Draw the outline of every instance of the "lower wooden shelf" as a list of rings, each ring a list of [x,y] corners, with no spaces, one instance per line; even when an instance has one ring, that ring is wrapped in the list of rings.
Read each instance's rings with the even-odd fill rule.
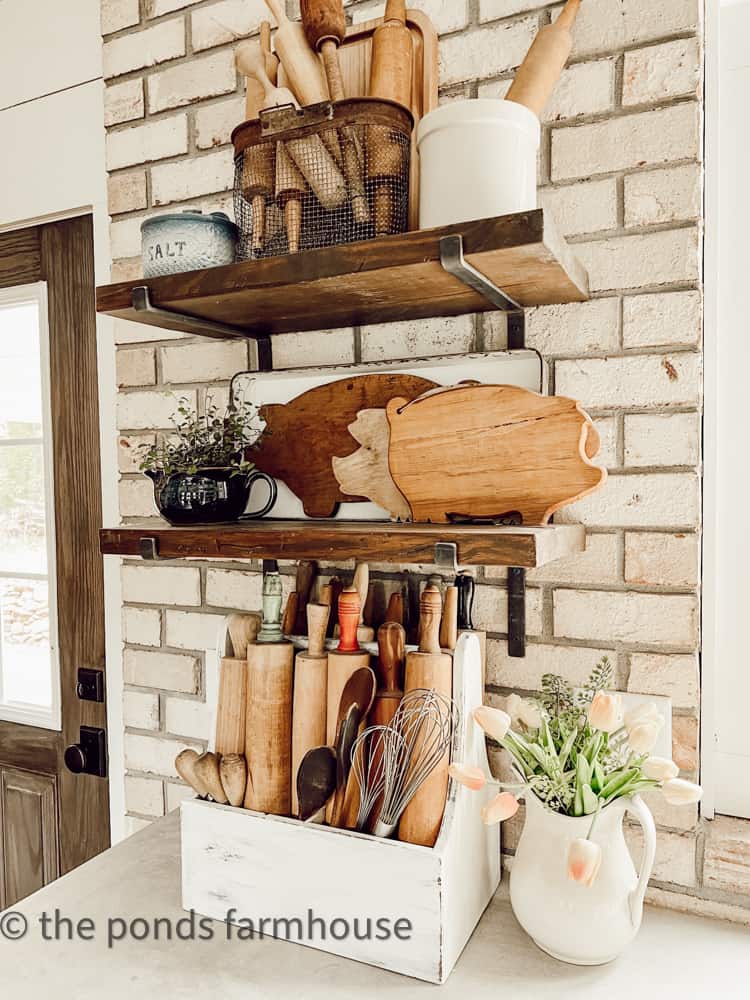
[[[585,528],[578,525],[553,525],[542,527],[508,527],[327,521],[276,521],[268,519],[215,526],[177,528],[153,521],[100,530],[100,549],[103,554],[164,559],[204,558],[241,559],[314,559],[323,560],[366,559],[373,562],[432,564],[440,561],[436,554],[436,545],[454,545],[458,565],[500,565],[524,568],[534,568],[585,550]]]

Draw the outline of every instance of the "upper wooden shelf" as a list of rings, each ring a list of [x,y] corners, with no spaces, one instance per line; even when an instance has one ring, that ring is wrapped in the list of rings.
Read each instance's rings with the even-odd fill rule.
[[[494,308],[486,298],[446,271],[441,264],[440,239],[445,236],[462,235],[465,260],[523,307],[584,301],[588,294],[588,276],[558,232],[548,212],[538,210],[430,230],[422,230],[374,240],[161,277],[98,287],[97,311],[113,316],[169,329],[180,329],[178,318],[134,310],[133,289],[147,284],[153,307],[228,325],[235,328],[222,336],[252,337],[439,316],[454,316]]]
[[[305,521],[276,521],[268,519],[224,525],[177,528],[157,522],[100,530],[100,549],[103,554],[130,556],[147,555],[165,559],[193,558],[321,560],[352,559],[400,563],[431,564],[436,561],[435,545],[441,543],[454,543],[457,549],[457,562],[461,565],[500,565],[529,568],[539,567],[560,558],[583,551],[585,547],[585,528],[577,525],[552,525],[544,527],[510,527],[349,522],[325,520]]]

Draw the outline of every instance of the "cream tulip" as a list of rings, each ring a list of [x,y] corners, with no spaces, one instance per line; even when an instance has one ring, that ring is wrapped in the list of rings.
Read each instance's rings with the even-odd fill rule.
[[[481,706],[473,710],[472,714],[475,721],[491,738],[497,741],[501,741],[506,735],[511,725],[512,721],[510,715],[503,710],[485,706]]]
[[[490,826],[504,821],[514,816],[519,808],[519,802],[514,795],[508,792],[503,792],[498,795],[487,804],[481,811],[481,816],[485,825]]]
[[[665,782],[662,789],[665,800],[671,805],[677,806],[681,805],[692,804],[699,802],[703,794],[702,788],[698,785],[683,779],[674,778]]]
[[[602,851],[600,846],[594,842],[580,837],[571,843],[568,851],[567,864],[568,878],[589,887],[593,884],[598,874],[602,861]]]
[[[625,716],[624,722],[626,729],[630,730],[638,725],[645,723],[651,723],[663,726],[663,718],[654,702],[647,702],[636,706],[629,711]]]
[[[449,766],[448,772],[451,777],[460,784],[474,791],[479,791],[485,786],[487,778],[481,768],[464,765],[460,763],[454,763]]]
[[[654,748],[658,740],[659,734],[661,727],[655,723],[651,722],[646,722],[637,725],[628,731],[628,743],[632,751],[638,755],[649,754]]]
[[[622,726],[623,718],[622,700],[619,694],[602,691],[598,691],[592,701],[588,713],[588,722],[592,728],[608,734],[616,731]]]
[[[679,773],[679,769],[673,761],[667,758],[654,756],[647,759],[642,766],[642,771],[645,777],[656,781],[665,782],[677,777]]]

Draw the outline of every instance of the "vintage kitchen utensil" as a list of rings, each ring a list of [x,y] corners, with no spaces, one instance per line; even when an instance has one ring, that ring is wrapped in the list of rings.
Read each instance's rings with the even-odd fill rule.
[[[342,493],[350,495],[365,495],[374,503],[386,510],[395,521],[407,521],[411,520],[411,512],[407,502],[396,486],[391,475],[388,460],[390,429],[385,409],[369,409],[358,412],[356,419],[348,428],[351,437],[361,445],[360,449],[343,458],[332,457],[333,472]]]
[[[253,613],[248,614],[231,614],[227,620],[227,627],[234,657],[240,660],[246,660],[248,645],[256,641],[261,624],[261,615]]]
[[[372,725],[388,725],[393,717],[403,696],[405,647],[406,634],[402,626],[395,622],[386,622],[378,629],[378,646],[379,654],[375,669],[378,685],[374,703],[371,710],[369,720]]]
[[[330,611],[326,633],[327,637],[333,637],[334,631],[338,623],[338,603],[340,595],[343,590],[343,584],[339,577],[332,577],[327,584],[323,585],[320,590],[319,602],[328,605]]]
[[[215,740],[215,751],[220,755],[245,753],[245,743],[247,690],[247,651],[244,659],[226,658],[221,659]]]
[[[276,87],[278,73],[279,59],[271,50],[271,26],[268,20],[261,22],[259,41],[243,43],[238,49],[248,45],[259,46],[263,57],[265,70],[271,83]],[[256,119],[264,106],[265,92],[259,81],[253,75],[245,77],[246,93],[246,120]],[[242,74],[243,68],[239,65],[236,51],[235,60],[238,69]]]
[[[341,490],[333,472],[332,461],[333,456],[345,456],[357,450],[357,443],[350,435],[348,428],[362,409],[385,408],[389,400],[395,397],[415,398],[435,386],[433,382],[416,376],[386,373],[352,377],[312,388],[286,404],[269,404],[261,407],[260,412],[268,430],[252,453],[252,458],[258,469],[284,482],[301,501],[308,517],[331,517],[341,502],[367,502],[367,495],[348,495]],[[316,427],[315,440],[300,432],[300,427]]]
[[[364,612],[368,597],[369,591],[369,565],[366,563],[358,563],[356,566],[353,581],[353,586],[358,592],[360,604],[360,615],[357,636],[358,643],[372,642],[376,636],[373,628],[364,624]]]
[[[278,569],[278,562],[270,561],[268,565],[264,565],[264,571],[262,593],[262,624],[257,637],[257,643],[283,643],[283,634],[281,624],[281,610],[283,598],[283,584]],[[252,647],[248,647],[248,652]]]
[[[429,584],[423,591],[420,602],[420,640],[419,651],[407,653],[404,685],[405,695],[414,690],[431,690],[445,699],[451,699],[453,683],[453,663],[452,656],[441,651],[439,635],[442,606],[440,591],[435,587]],[[428,778],[422,784],[401,817],[399,828],[399,839],[425,846],[433,846],[437,838],[442,820],[447,795],[449,756],[446,752],[444,759],[435,763]]]
[[[212,752],[206,752],[197,758],[193,764],[195,775],[204,786],[213,800],[220,804],[227,804],[228,800],[225,794],[221,781],[219,756]]]
[[[284,635],[293,635],[295,631],[295,625],[299,600],[297,592],[291,592],[288,597],[282,618],[282,631]]]
[[[302,229],[303,207],[303,200],[308,187],[304,177],[290,156],[283,142],[276,142],[276,172],[275,195],[277,204],[283,211],[289,253],[299,253]],[[262,148],[262,147],[248,147],[245,156],[253,149]]]
[[[414,690],[406,694],[392,722],[375,740],[374,753],[382,752],[385,775],[382,806],[374,828],[375,837],[390,837],[399,827],[399,839],[406,840],[402,831],[409,832],[404,823],[407,814],[449,757],[454,732],[459,720],[457,707],[450,697],[445,697],[433,690]],[[440,818],[432,842],[423,846],[434,846],[445,806],[445,796],[440,807]]]
[[[298,787],[298,777],[300,764],[310,749],[323,745],[326,741],[327,679],[328,658],[325,648],[325,637],[330,608],[323,604],[307,604],[307,620],[308,648],[297,653],[295,664],[293,696],[292,757],[292,814],[299,814]]]
[[[384,620],[384,623],[396,623],[403,626],[404,622],[404,602],[403,593],[400,589],[391,593],[388,604]]]
[[[362,831],[367,829],[371,815],[379,813],[385,786],[385,756],[383,752],[383,742],[388,739],[401,738],[384,726],[372,726],[362,732],[356,740],[351,752],[352,766],[352,775],[359,790],[359,803],[355,826],[355,830]]]
[[[331,101],[343,101],[346,97],[338,55],[338,50],[346,36],[346,18],[341,0],[300,0],[300,11],[306,36],[311,47],[320,53],[328,82]],[[360,224],[368,223],[370,216],[369,206],[362,175],[358,138],[354,127],[348,126],[342,130],[344,170],[349,187],[353,213],[356,222]]]
[[[387,408],[391,432],[389,460],[395,483],[408,501],[416,521],[443,523],[459,520],[498,519],[516,511],[525,525],[545,525],[556,510],[599,489],[606,479],[606,471],[594,466],[585,453],[583,431],[590,421],[578,402],[564,397],[544,396],[517,387],[473,384],[437,389],[410,403],[393,398]]]
[[[206,798],[209,794],[209,790],[199,775],[195,772],[195,764],[200,755],[193,749],[185,749],[178,754],[175,761],[175,768],[179,777],[195,791],[200,798]]]
[[[170,212],[150,217],[141,223],[143,269],[144,277],[148,278],[235,263],[238,229],[225,213],[217,212],[204,215],[200,210],[186,209],[179,212]]]
[[[253,644],[248,651],[248,689],[246,739],[246,756],[248,763],[248,777],[244,808],[276,815],[289,815],[291,811],[291,767],[294,648],[290,643],[274,642]]]
[[[448,586],[445,591],[442,618],[440,628],[440,644],[441,648],[452,652],[456,647],[458,636],[458,599],[459,595],[458,588],[454,586]]]
[[[352,750],[362,724],[371,708],[376,689],[376,681],[374,673],[370,667],[363,667],[352,674],[344,688],[339,706],[335,747],[337,767],[336,780],[336,790],[333,799],[330,824],[337,827],[345,825],[345,806],[351,768]],[[352,826],[357,813],[358,807],[352,815]]]
[[[335,792],[337,777],[337,759],[335,749],[329,746],[321,746],[309,750],[301,762],[297,777],[298,816],[301,820],[307,822],[316,816],[327,804]]]
[[[247,767],[244,755],[239,753],[221,755],[219,768],[222,787],[229,804],[235,807],[241,807],[244,801],[247,779]]]
[[[483,691],[486,679],[486,655],[487,637],[486,632],[474,629],[473,612],[475,593],[475,580],[468,572],[462,572],[455,578],[454,585],[458,591],[458,606],[457,623],[459,637],[465,633],[470,633],[477,636],[480,645],[482,669],[482,689]]]
[[[295,590],[298,595],[298,608],[294,627],[296,635],[307,635],[308,607],[314,582],[318,574],[318,563],[310,560],[300,560],[297,565]]]
[[[540,117],[568,59],[572,48],[571,31],[582,0],[567,0],[562,12],[554,22],[540,29],[517,73],[506,96],[507,100],[523,105]]]

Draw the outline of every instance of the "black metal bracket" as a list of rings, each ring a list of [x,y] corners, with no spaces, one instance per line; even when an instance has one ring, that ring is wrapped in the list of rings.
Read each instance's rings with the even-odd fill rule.
[[[140,557],[146,561],[156,561],[160,560],[158,539],[152,536],[142,536],[139,540],[138,544]]]
[[[508,601],[508,656],[516,658],[525,658],[526,646],[526,572],[524,568],[510,567],[508,571],[507,587]]]
[[[268,335],[254,335],[240,328],[154,306],[150,298],[150,288],[144,285],[132,288],[132,304],[135,311],[142,314],[162,319],[177,331],[217,339],[249,339],[255,346],[255,357],[252,364],[255,371],[270,371],[272,367],[272,353],[271,340]]]

